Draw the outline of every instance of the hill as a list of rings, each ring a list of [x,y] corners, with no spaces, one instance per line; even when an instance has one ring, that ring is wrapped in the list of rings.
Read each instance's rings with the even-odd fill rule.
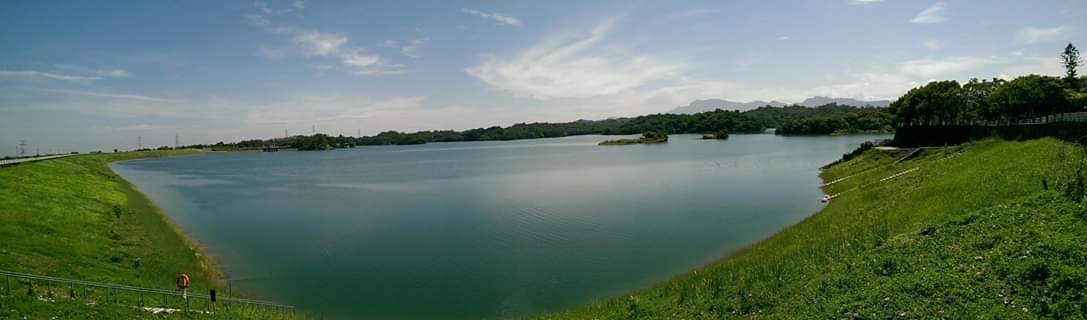
[[[668,112],[675,114],[693,114],[703,112],[712,111],[716,109],[729,110],[749,110],[767,106],[774,107],[783,107],[791,105],[797,105],[807,107],[816,107],[831,104],[862,107],[866,106],[881,107],[886,107],[890,105],[891,101],[887,100],[879,100],[869,101],[846,98],[834,98],[818,96],[805,99],[801,103],[789,104],[777,101],[763,101],[759,100],[747,102],[740,102],[718,99],[694,100],[689,105],[676,108]]]

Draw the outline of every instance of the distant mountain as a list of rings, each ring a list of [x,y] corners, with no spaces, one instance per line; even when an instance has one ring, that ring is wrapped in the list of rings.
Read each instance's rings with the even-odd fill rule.
[[[716,109],[731,110],[748,110],[769,105],[775,107],[782,107],[790,104],[777,101],[762,101],[740,102],[718,99],[708,99],[704,100],[695,100],[688,105],[675,108],[668,113],[677,114],[692,114],[701,112],[712,111]],[[880,100],[868,101],[846,98],[834,98],[818,96],[806,99],[796,104],[808,107],[815,107],[831,103],[836,103],[840,105],[886,107],[892,102],[888,100]]]
[[[753,109],[768,105],[778,107],[788,105],[782,102],[774,101],[768,102],[764,101],[737,102],[719,99],[707,99],[705,100],[696,100],[692,102],[687,106],[678,107],[669,112],[676,114],[691,114],[716,110],[714,109],[733,110],[744,110]]]
[[[805,100],[798,104],[808,107],[815,107],[832,103],[836,103],[840,105],[847,105],[861,107],[865,106],[886,107],[893,101],[887,100],[878,100],[868,101],[846,98],[835,98],[816,96]]]

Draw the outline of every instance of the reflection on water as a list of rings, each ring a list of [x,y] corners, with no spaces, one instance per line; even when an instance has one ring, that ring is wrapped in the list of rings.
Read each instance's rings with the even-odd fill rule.
[[[596,146],[597,142],[613,137],[591,136],[504,142],[439,143],[416,146],[383,146],[321,152],[237,153],[193,157],[155,159],[114,164],[114,168],[160,204],[181,227],[219,256],[237,286],[263,297],[345,318],[499,318],[555,310],[645,287],[716,259],[799,220],[820,208],[817,169],[865,141],[883,136],[815,137],[781,137],[770,135],[735,135],[725,141],[700,141],[697,136],[677,135],[664,145]]]

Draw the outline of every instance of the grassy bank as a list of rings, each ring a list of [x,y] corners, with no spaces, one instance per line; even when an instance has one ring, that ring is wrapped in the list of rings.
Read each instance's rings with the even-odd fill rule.
[[[632,295],[605,300],[568,311],[542,316],[551,319],[686,319],[744,317],[799,318],[928,318],[989,317],[1002,318],[1083,317],[1087,310],[1087,214],[1082,203],[1071,200],[1055,189],[1066,183],[1083,155],[1081,148],[1051,139],[1022,142],[984,141],[948,149],[923,153],[919,158],[894,165],[895,155],[872,151],[824,171],[823,181],[843,180],[825,188],[828,194],[841,193],[826,208],[800,223],[721,261]],[[883,178],[917,168],[910,172],[881,182]]]
[[[167,289],[173,288],[177,272],[184,271],[190,274],[192,281],[191,291],[205,293],[211,288],[219,288],[218,275],[210,260],[201,255],[199,248],[176,229],[156,206],[108,167],[109,162],[164,156],[189,156],[203,153],[195,150],[178,150],[83,155],[0,168],[0,249],[0,269],[11,271],[74,279]],[[78,308],[76,303],[22,301],[21,297],[8,295],[3,298],[4,307],[0,315],[50,315],[98,318],[120,312],[143,313],[132,308],[103,306],[95,308]]]

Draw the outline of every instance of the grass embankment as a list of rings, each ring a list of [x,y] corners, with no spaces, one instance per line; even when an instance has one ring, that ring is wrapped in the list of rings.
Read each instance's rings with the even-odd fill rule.
[[[734,255],[657,286],[623,297],[610,299],[560,313],[542,316],[555,319],[690,319],[744,317],[795,318],[964,318],[1083,318],[1087,311],[1087,212],[1082,202],[1069,199],[1059,188],[1072,180],[1072,174],[1082,159],[1082,148],[1051,139],[1024,142],[984,141],[938,151],[928,151],[917,158],[894,165],[895,155],[874,150],[824,171],[823,181],[843,180],[825,188],[828,194],[842,193],[820,212]],[[918,169],[880,183],[881,179],[913,168]]]
[[[175,288],[175,275],[182,270],[191,276],[191,292],[207,293],[210,288],[220,289],[217,272],[209,259],[201,254],[197,245],[184,237],[152,202],[107,167],[110,162],[162,156],[195,155],[203,152],[192,150],[177,150],[82,155],[0,168],[0,270],[4,270],[65,278],[165,289]],[[146,315],[131,306],[106,304],[99,295],[95,306],[86,306],[87,299],[67,300],[67,289],[53,302],[27,297],[26,283],[9,282],[18,287],[10,294],[0,289],[1,300],[0,318],[45,317],[134,318]],[[35,288],[35,296],[46,295],[45,288]],[[188,317],[176,314],[170,317]]]

